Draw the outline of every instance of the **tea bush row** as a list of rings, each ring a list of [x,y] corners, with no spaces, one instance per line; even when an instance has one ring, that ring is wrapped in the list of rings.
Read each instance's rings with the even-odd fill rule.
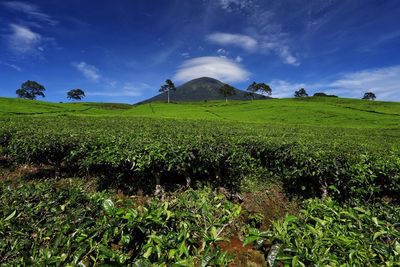
[[[127,187],[152,190],[158,179],[165,186],[176,184],[184,184],[190,181],[205,181],[212,184],[238,190],[242,181],[247,178],[266,179],[276,179],[283,182],[286,190],[307,197],[326,195],[344,199],[358,198],[369,199],[385,196],[396,198],[400,195],[400,155],[399,143],[393,142],[376,141],[368,143],[369,136],[361,130],[312,128],[302,127],[284,127],[249,124],[241,124],[201,121],[178,121],[157,119],[86,117],[26,117],[3,120],[0,135],[1,153],[10,160],[23,164],[49,165],[73,175],[87,175],[104,176],[104,183],[112,183]]]

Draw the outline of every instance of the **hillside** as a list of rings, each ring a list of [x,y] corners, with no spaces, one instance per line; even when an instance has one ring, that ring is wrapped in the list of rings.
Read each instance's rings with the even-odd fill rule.
[[[171,101],[176,102],[182,102],[212,100],[222,100],[225,98],[219,93],[219,89],[225,84],[220,81],[212,78],[206,77],[201,77],[203,78],[194,79],[180,86],[178,86],[176,91],[171,91],[170,94]],[[245,95],[246,91],[235,89],[236,94],[228,99],[233,100],[249,100],[250,98]],[[142,103],[147,103],[157,101],[166,101],[166,93],[161,93],[151,98],[141,102]],[[256,95],[255,99],[270,98],[260,95]]]
[[[0,98],[0,116],[9,115],[65,115],[94,116],[123,116],[180,119],[243,122],[290,125],[306,125],[363,128],[378,128],[382,127],[399,128],[400,122],[400,103],[337,98],[311,97],[302,99],[271,99],[267,101],[258,100],[254,101],[219,101],[180,103],[174,103],[168,104],[159,102],[136,105],[105,103],[54,103],[7,98]]]

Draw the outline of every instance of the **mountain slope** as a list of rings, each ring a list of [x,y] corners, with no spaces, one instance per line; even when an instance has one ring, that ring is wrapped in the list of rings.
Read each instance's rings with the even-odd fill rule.
[[[178,87],[176,91],[170,91],[170,100],[174,102],[191,101],[218,100],[222,100],[225,98],[219,93],[219,89],[225,84],[213,78],[205,77],[194,79]],[[234,100],[246,100],[250,99],[248,96],[244,96],[246,92],[235,88],[236,95],[230,97],[227,99]],[[156,101],[166,101],[167,97],[165,92],[141,102],[142,103],[146,103]],[[256,95],[255,98],[256,99],[270,98],[260,95]]]

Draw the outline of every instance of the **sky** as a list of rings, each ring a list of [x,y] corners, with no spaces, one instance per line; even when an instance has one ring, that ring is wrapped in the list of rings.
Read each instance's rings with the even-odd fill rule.
[[[377,100],[400,101],[400,1],[394,0],[224,0],[121,0],[114,1],[98,0],[55,0],[9,1],[0,0],[0,96],[15,97],[15,92],[25,80],[34,80],[45,86],[45,101],[67,101],[66,92],[79,87],[86,92],[86,101],[135,103],[155,95],[166,79],[172,79],[177,86],[192,79],[205,76],[215,78],[244,90],[253,81],[270,84],[273,97],[293,97],[294,91],[304,86],[308,93],[323,92],[344,97],[361,98],[366,91],[375,92]]]

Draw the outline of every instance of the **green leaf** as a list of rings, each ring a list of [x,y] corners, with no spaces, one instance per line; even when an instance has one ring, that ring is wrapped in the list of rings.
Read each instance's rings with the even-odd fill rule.
[[[4,219],[4,221],[7,221],[13,218],[16,214],[16,210],[14,210],[11,214]]]
[[[387,231],[378,231],[380,232],[376,232],[373,236],[373,240],[375,240],[379,237],[385,234],[387,234]]]
[[[143,255],[143,257],[147,259],[151,254],[153,249],[153,247],[149,247]]]
[[[261,237],[257,236],[249,236],[244,240],[243,245],[244,246],[245,246],[249,244],[254,242],[255,241]]]
[[[298,219],[296,216],[292,215],[287,215],[285,219],[285,223],[289,223],[295,221],[299,220]]]
[[[115,206],[112,200],[111,199],[108,199],[104,200],[102,205],[104,210],[108,213],[112,213],[114,209]]]
[[[379,225],[377,217],[372,217],[372,221],[374,222],[376,226],[380,226]]]

